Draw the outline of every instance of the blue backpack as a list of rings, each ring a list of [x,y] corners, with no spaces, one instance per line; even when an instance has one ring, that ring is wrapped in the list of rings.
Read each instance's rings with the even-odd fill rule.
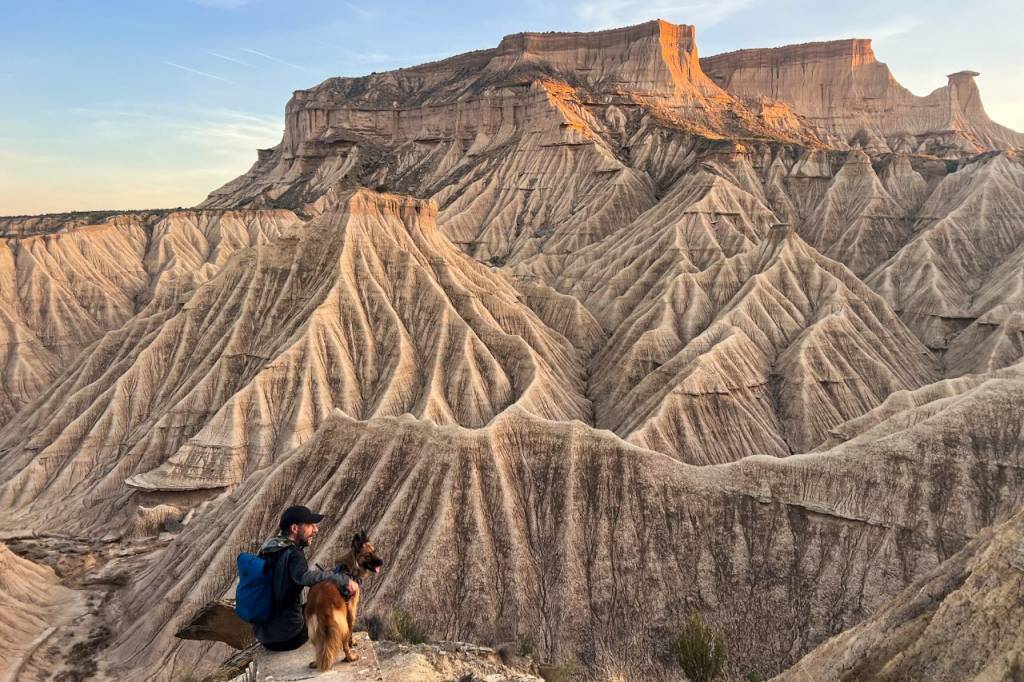
[[[273,587],[270,563],[257,555],[250,553],[241,553],[237,558],[239,580],[236,590],[235,611],[241,619],[254,624],[267,623],[273,615]]]

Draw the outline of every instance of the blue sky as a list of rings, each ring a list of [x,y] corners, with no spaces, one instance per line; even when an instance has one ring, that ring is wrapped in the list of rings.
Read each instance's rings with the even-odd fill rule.
[[[631,24],[656,17],[697,26],[700,54],[844,37],[873,37],[876,54],[902,83],[921,96],[945,83],[945,74],[967,68],[977,70],[985,106],[994,120],[1024,131],[1024,41],[1020,39],[1024,2],[997,0],[982,2],[867,0],[846,3],[793,0],[588,0],[508,2],[328,2],[321,0],[173,0],[93,1],[0,0],[0,215],[94,209],[189,206],[201,201],[210,190],[245,171],[255,159],[255,148],[274,146],[281,137],[284,105],[294,89],[307,88],[333,75],[361,75],[496,45],[503,35],[522,31],[589,30]]]

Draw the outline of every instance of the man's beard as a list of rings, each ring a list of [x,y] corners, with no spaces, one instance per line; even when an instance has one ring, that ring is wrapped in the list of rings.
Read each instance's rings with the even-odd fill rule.
[[[308,547],[310,544],[310,538],[305,536],[300,536],[296,539],[296,544],[300,547]]]

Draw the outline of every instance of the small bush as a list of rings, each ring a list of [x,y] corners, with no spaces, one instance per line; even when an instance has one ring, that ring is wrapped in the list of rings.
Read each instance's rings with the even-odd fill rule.
[[[746,677],[746,682],[765,682],[765,677],[758,672],[754,671],[749,673]]]
[[[521,633],[517,635],[516,641],[518,653],[521,656],[536,657],[536,642],[532,635]]]
[[[570,682],[576,673],[576,666],[572,662],[564,664],[553,664],[555,663],[541,664],[539,667],[540,676],[547,682]]]
[[[397,641],[401,641],[413,644],[420,644],[427,641],[427,637],[425,633],[422,629],[415,621],[411,614],[402,610],[396,609],[391,612],[390,623],[391,621],[391,631]]]
[[[388,193],[390,190],[387,184],[381,183],[383,184],[379,184],[375,187],[375,191],[379,193]]]
[[[377,641],[391,638],[390,627],[385,618],[375,613],[363,616],[362,613],[359,617],[359,621],[356,626],[356,630],[365,630],[368,634],[371,640]]]
[[[373,641],[388,640],[413,644],[422,644],[428,640],[425,632],[408,612],[398,609],[393,609],[383,616],[376,613],[360,616],[356,626],[356,630],[365,630]]]
[[[699,613],[694,611],[690,613],[686,624],[672,643],[672,649],[678,663],[691,682],[710,682],[721,676],[725,665],[725,647],[721,635],[712,631],[704,622]]]

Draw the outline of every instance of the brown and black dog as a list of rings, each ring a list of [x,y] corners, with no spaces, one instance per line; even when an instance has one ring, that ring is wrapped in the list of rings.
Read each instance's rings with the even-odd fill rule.
[[[361,592],[361,587],[347,601],[343,599],[337,587],[333,582],[325,581],[313,585],[308,592],[305,613],[310,640],[316,651],[316,660],[309,665],[322,672],[330,669],[343,648],[345,656],[344,661],[358,661],[358,656],[350,651],[354,644],[352,639]],[[351,548],[339,561],[345,572],[358,583],[370,573],[378,573],[384,562],[377,555],[365,532],[355,534]]]

